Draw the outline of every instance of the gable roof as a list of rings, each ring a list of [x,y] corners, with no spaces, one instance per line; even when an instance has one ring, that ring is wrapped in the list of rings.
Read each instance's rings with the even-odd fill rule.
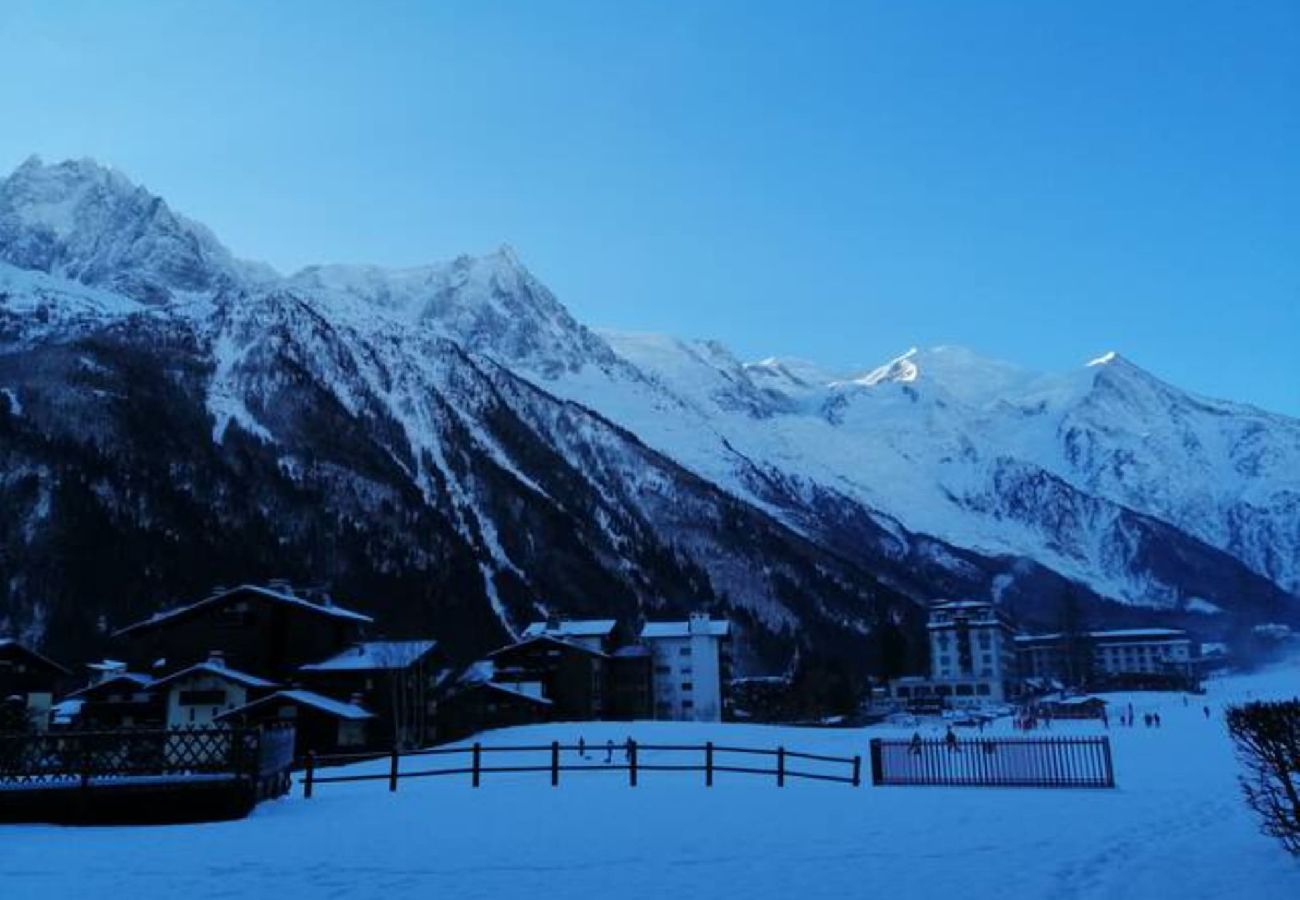
[[[539,705],[548,706],[554,705],[550,699],[537,696],[510,686],[490,681],[476,683],[467,687],[466,691],[479,688],[488,689],[511,696],[513,698],[522,699]]]
[[[217,606],[234,595],[247,594],[257,598],[290,606],[320,615],[363,624],[373,622],[372,617],[328,603],[318,602],[295,594],[290,591],[256,585],[246,584],[215,593],[194,603],[155,613],[149,618],[123,627],[114,632],[114,637],[134,633],[169,623],[213,606]]]
[[[492,659],[498,656],[538,643],[547,643],[599,657],[608,657],[605,653],[575,642],[563,639],[550,634],[543,634],[526,638],[515,643],[503,646],[487,655],[487,659]]]
[[[123,671],[105,678],[98,682],[79,689],[68,694],[68,698],[84,697],[96,692],[107,689],[116,685],[120,682],[124,682],[131,687],[142,688],[152,686],[153,679],[149,676],[137,673]]]
[[[150,689],[156,689],[191,675],[205,674],[217,677],[251,688],[273,688],[279,686],[274,682],[209,661],[190,666],[149,683]]]
[[[375,718],[374,714],[356,704],[342,701],[313,692],[300,689],[279,690],[272,694],[220,714],[214,718],[219,720],[241,715],[261,706],[288,701],[317,710],[337,718],[353,721],[359,721]]]
[[[360,671],[404,669],[421,659],[437,646],[434,640],[407,640],[403,641],[373,641],[361,642],[323,661],[302,665],[299,671]]]
[[[526,627],[521,636],[527,638],[548,635],[563,637],[607,637],[612,633],[617,623],[615,619],[595,619],[591,620],[564,620],[554,623],[544,621],[532,622]]]
[[[34,660],[56,671],[66,675],[71,674],[70,670],[49,658],[12,638],[0,638],[0,649],[12,649],[22,653]]]

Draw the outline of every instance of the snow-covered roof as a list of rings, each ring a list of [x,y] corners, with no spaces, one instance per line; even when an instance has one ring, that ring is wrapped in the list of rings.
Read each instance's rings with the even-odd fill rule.
[[[1087,637],[1093,641],[1159,639],[1187,639],[1187,633],[1179,629],[1157,628],[1138,628],[1087,632]],[[1047,642],[1063,640],[1064,636],[1061,632],[1043,634],[1015,635],[1015,641],[1022,643]]]
[[[370,623],[374,620],[369,616],[337,606],[330,602],[320,602],[299,596],[287,590],[255,585],[241,585],[215,594],[191,604],[156,613],[149,618],[129,625],[117,630],[114,635],[122,635],[154,627],[186,615],[220,603],[235,594],[252,594],[260,598],[310,611],[317,614],[359,623]]]
[[[221,678],[251,688],[275,688],[276,683],[251,674],[238,671],[216,662],[209,661],[194,665],[171,674],[150,683],[150,688],[156,689],[192,675],[204,674]]]
[[[151,686],[153,679],[149,676],[143,674],[125,671],[118,671],[93,684],[67,694],[69,698],[79,697],[93,691],[99,690],[123,682],[138,688]]]
[[[467,686],[490,681],[495,675],[495,664],[490,658],[474,662],[467,666],[457,679],[458,684]]]
[[[51,708],[51,722],[60,725],[70,724],[81,712],[84,701],[77,699],[66,699],[54,704]]]
[[[525,638],[534,637],[545,634],[563,637],[605,637],[612,633],[617,623],[615,619],[593,619],[591,620],[563,620],[554,623],[546,622],[534,622],[528,625],[521,635]]]
[[[489,681],[479,683],[473,686],[486,688],[530,701],[542,705],[548,706],[552,705],[552,701],[548,699],[511,686]]]
[[[407,640],[403,641],[373,641],[361,642],[334,656],[322,661],[301,666],[300,671],[361,671],[403,669],[422,658],[437,645],[434,640]]]
[[[648,622],[642,627],[641,638],[646,639],[689,637],[691,633],[691,624],[688,620],[677,622]],[[726,620],[716,620],[710,619],[705,624],[704,634],[717,637],[723,637],[729,635],[730,623]]]
[[[238,716],[259,707],[287,700],[328,714],[345,720],[358,721],[375,718],[373,713],[356,704],[342,701],[317,693],[300,689],[289,689],[280,691],[218,715],[216,719],[224,719]]]
[[[568,639],[550,634],[541,634],[530,637],[526,637],[519,641],[499,648],[488,655],[489,659],[493,658],[535,643],[548,643],[581,651],[588,654],[603,657],[607,655],[603,652]]]

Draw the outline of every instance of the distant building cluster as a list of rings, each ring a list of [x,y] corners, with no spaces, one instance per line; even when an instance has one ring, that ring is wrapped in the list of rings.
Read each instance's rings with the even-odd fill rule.
[[[970,600],[940,600],[930,605],[928,624],[930,675],[898,678],[889,686],[893,699],[911,707],[966,707],[1004,703],[1057,688],[1106,683],[1128,686],[1184,687],[1196,679],[1196,658],[1191,640],[1185,631],[1163,628],[1021,634],[1010,617],[993,602]]]
[[[435,639],[368,640],[372,617],[341,607],[327,597],[279,583],[219,589],[210,596],[122,628],[114,633],[122,658],[89,664],[87,681],[78,687],[72,671],[11,639],[0,641],[0,731],[20,725],[42,729],[194,729],[293,722],[298,754],[426,745],[495,727],[553,720],[640,719],[720,720],[730,671],[730,623],[696,613],[681,621],[648,622],[626,640],[616,620],[548,620],[531,623],[516,640],[468,666],[455,666]]]

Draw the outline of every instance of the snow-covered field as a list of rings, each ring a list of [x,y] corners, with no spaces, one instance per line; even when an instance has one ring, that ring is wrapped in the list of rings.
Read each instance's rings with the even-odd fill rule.
[[[1112,696],[1139,712],[1160,711],[1163,728],[1111,729],[1119,789],[1112,791],[852,787],[794,780],[781,790],[765,778],[719,774],[715,788],[705,789],[700,774],[646,773],[634,790],[623,773],[568,773],[554,790],[544,774],[488,776],[476,791],[461,777],[404,781],[393,796],[382,782],[321,786],[313,800],[294,797],[264,805],[246,822],[131,829],[0,826],[0,898],[61,898],[103,896],[181,898],[503,898],[555,896],[637,898],[743,897],[748,899],[797,897],[1214,898],[1262,900],[1300,897],[1300,864],[1259,833],[1236,785],[1237,768],[1220,714],[1225,702],[1300,694],[1300,664],[1210,683],[1207,698],[1144,694]],[[545,725],[492,733],[484,743],[624,740],[701,742],[708,739],[843,755],[864,754],[869,737],[911,733],[909,729],[822,730],[666,723]],[[1098,732],[1100,724],[1058,725],[1053,733]]]

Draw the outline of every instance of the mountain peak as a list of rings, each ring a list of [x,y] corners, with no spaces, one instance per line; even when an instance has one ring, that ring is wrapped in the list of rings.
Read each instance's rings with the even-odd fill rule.
[[[175,292],[210,290],[236,279],[240,266],[207,229],[173,212],[165,202],[114,169],[87,158],[46,165],[38,156],[31,156],[0,184],[0,259],[21,268],[46,272],[112,290],[148,304],[168,301]]]

